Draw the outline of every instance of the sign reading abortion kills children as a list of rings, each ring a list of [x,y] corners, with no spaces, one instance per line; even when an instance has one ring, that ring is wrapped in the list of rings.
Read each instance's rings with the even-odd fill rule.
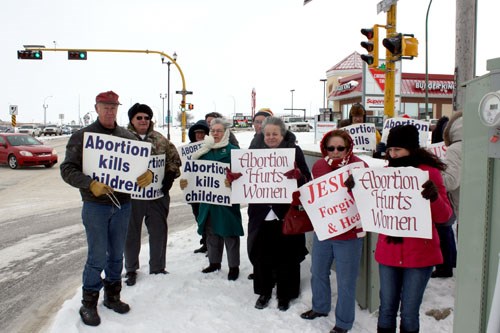
[[[153,175],[152,183],[143,189],[139,188],[131,194],[132,199],[143,200],[152,200],[160,198],[164,196],[163,190],[161,190],[165,172],[165,167],[166,159],[164,154],[162,155],[152,155],[150,159],[148,169],[152,171],[154,176]]]
[[[312,223],[319,240],[325,240],[344,233],[360,224],[360,216],[358,209],[354,200],[348,192],[344,184],[345,179],[351,174],[351,169],[356,168],[364,168],[363,162],[357,162],[343,167],[329,173],[313,180],[299,188],[300,194],[300,200]]]
[[[177,149],[180,157],[183,162],[186,160],[191,160],[192,155],[198,150],[199,150],[203,143],[203,141],[198,141],[200,142],[195,142],[178,147]]]
[[[223,163],[215,161],[193,160],[188,160],[183,163],[183,175],[180,177],[188,181],[188,185],[183,191],[184,198],[187,203],[202,202],[217,205],[231,206],[231,187],[226,187],[224,181],[226,177],[225,168],[231,166],[227,163]]]
[[[424,148],[427,147],[428,143],[429,136],[430,122],[425,120],[419,120],[407,118],[401,118],[390,118],[384,121],[383,129],[382,133],[381,142],[386,143],[389,132],[393,127],[400,125],[412,125],[416,127],[419,133],[419,141],[420,147]]]
[[[286,148],[282,149],[240,149],[231,151],[231,172],[242,172],[242,177],[232,182],[232,203],[291,203],[292,199],[292,194],[297,188],[297,180],[293,179],[289,179],[283,174],[294,169],[295,155],[295,149],[291,148]]]
[[[391,236],[424,238],[428,239],[432,238],[432,225],[430,207],[430,201],[423,198],[421,194],[423,183],[429,179],[428,172],[412,167],[400,167],[396,168],[389,167],[385,168],[376,168],[356,169],[352,171],[355,182],[355,186],[352,190],[361,218],[361,222],[364,230],[383,234]]]
[[[354,148],[364,150],[370,151],[374,151],[376,146],[376,129],[374,123],[360,123],[340,128],[343,130],[347,131],[350,135],[352,139],[354,144]]]
[[[84,132],[83,155],[83,173],[89,176],[93,179],[112,187],[116,192],[132,193],[138,190],[136,179],[147,170],[150,158],[151,147],[150,143],[97,133]]]

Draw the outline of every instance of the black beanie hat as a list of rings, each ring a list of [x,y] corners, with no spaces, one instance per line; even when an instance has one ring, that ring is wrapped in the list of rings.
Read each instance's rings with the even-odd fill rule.
[[[144,104],[136,103],[129,109],[128,113],[129,121],[131,121],[134,116],[138,113],[146,113],[152,120],[153,115],[153,111],[152,110],[148,105]]]
[[[419,142],[419,133],[416,127],[412,125],[399,125],[392,128],[389,133],[386,145],[387,148],[392,147],[398,147],[407,149],[412,150],[416,149],[420,147]]]

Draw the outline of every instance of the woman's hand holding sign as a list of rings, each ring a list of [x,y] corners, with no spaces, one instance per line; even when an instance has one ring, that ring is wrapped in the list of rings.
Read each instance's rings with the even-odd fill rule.
[[[284,173],[284,176],[288,178],[289,179],[294,179],[298,180],[301,179],[302,175],[301,171],[300,170],[297,166],[296,162],[295,161],[294,167],[295,168]]]
[[[438,189],[434,182],[432,180],[428,180],[421,186],[425,189],[421,192],[423,198],[424,198],[431,201],[432,202],[436,201],[438,198]]]
[[[232,182],[235,180],[239,179],[242,175],[242,173],[238,172],[234,173],[228,168],[226,166],[226,174],[225,185],[226,187],[230,187]]]
[[[180,185],[181,190],[183,190],[188,186],[188,182],[187,179],[180,179],[179,183]]]

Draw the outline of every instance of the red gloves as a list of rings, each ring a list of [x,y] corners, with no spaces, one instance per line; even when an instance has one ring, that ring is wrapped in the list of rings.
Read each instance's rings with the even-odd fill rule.
[[[288,178],[289,179],[294,179],[299,180],[302,176],[302,174],[299,168],[297,168],[297,165],[295,161],[294,169],[288,171],[284,173],[284,176]]]
[[[231,183],[235,180],[239,179],[242,175],[243,174],[239,172],[235,173],[231,172],[231,171],[227,166],[226,169],[226,180],[230,183]]]

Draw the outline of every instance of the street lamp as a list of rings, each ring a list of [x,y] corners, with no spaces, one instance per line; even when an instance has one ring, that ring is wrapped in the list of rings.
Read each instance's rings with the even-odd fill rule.
[[[291,94],[291,114],[293,117],[293,110],[294,112],[293,103],[293,94],[295,90],[296,89],[292,89],[290,90]]]
[[[323,103],[323,109],[327,108],[326,107],[326,85],[327,79],[320,79],[320,82],[323,82],[324,86],[323,90],[324,94]]]
[[[44,128],[46,125],[46,111],[48,107],[47,103],[46,105],[46,100],[51,97],[53,97],[51,94],[50,96],[46,96],[43,103],[44,115]]]
[[[162,58],[162,63],[167,64],[168,68],[168,74],[167,93],[167,119],[168,117],[167,126],[167,139],[170,140],[170,124],[171,120],[170,111],[170,65],[172,64],[170,61],[164,62],[164,58]],[[175,63],[177,59],[177,55],[176,52],[174,52],[172,57],[174,61]]]
[[[163,124],[162,128],[164,129],[165,125],[165,120],[164,107],[164,102],[166,97],[167,99],[167,95],[166,93],[164,94],[160,93],[160,97],[162,100],[162,112]]]

